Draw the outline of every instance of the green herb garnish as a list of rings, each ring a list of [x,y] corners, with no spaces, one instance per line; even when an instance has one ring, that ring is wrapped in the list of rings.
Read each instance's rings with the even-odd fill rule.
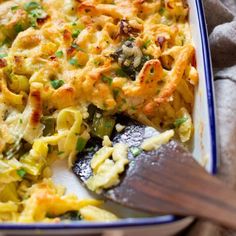
[[[22,178],[25,176],[26,172],[24,169],[19,169],[18,171],[17,169],[17,174]]]
[[[165,13],[165,8],[161,7],[159,11],[159,14],[163,15],[164,11]]]
[[[60,155],[64,154],[64,151],[60,151],[56,154]]]
[[[189,119],[187,117],[184,117],[176,119],[174,123],[173,124],[175,128],[176,128],[180,127],[183,123],[187,121]]]
[[[128,77],[128,75],[120,68],[118,68],[115,72],[116,75],[122,77]]]
[[[77,141],[76,148],[77,151],[79,152],[83,151],[87,143],[87,140],[83,139],[85,138],[79,137]]]
[[[78,60],[75,58],[71,58],[69,61],[70,64],[73,65],[77,65],[78,64]]]
[[[64,83],[64,81],[62,80],[54,80],[50,82],[52,83],[51,84],[54,89],[57,89],[61,87]]]
[[[79,66],[78,60],[75,58],[71,58],[69,61],[70,64],[74,66]]]
[[[12,6],[11,9],[12,11],[16,11],[19,7],[20,6]]]
[[[79,49],[79,46],[75,43],[73,42],[71,46],[72,47],[76,49]]]
[[[36,9],[32,10],[29,14],[34,18],[39,19],[45,17],[45,12],[41,9]]]
[[[111,79],[113,78],[109,77],[103,75],[102,78],[102,80],[103,82],[108,84],[111,85],[113,80]]]
[[[0,46],[6,45],[8,46],[12,43],[11,42],[10,38],[6,37],[2,43],[1,42]]]
[[[45,11],[43,10],[41,5],[37,2],[32,1],[32,2],[27,3],[24,5],[24,9],[27,11],[30,21],[32,27],[36,27],[37,25],[37,19],[42,19],[46,18],[47,15]]]
[[[110,136],[112,133],[113,129],[115,125],[115,118],[110,116],[103,116],[101,113],[97,112],[94,115],[92,124],[92,128],[91,133],[95,136],[104,139],[102,138],[106,135],[110,137]]]
[[[81,31],[82,30],[77,29],[79,30],[74,30],[72,33],[72,37],[75,38],[77,38]]]
[[[85,52],[82,48],[79,47],[76,43],[72,43],[71,47],[75,48],[75,49],[80,51]]]
[[[75,221],[82,220],[82,216],[80,215],[79,211],[71,211],[64,213],[65,214],[59,216],[59,217],[62,221],[64,220],[68,220]],[[52,216],[51,218],[53,218],[56,216]],[[50,215],[49,217],[50,219]]]
[[[113,92],[113,93],[115,100],[118,96],[120,92],[118,89],[114,89]]]
[[[130,147],[130,151],[134,157],[135,157],[141,154],[142,150],[141,148],[137,147]]]
[[[26,11],[30,11],[34,9],[41,8],[40,4],[36,2],[32,1],[30,2],[25,4],[24,7],[24,8]]]
[[[56,119],[54,117],[50,116],[43,116],[40,121],[44,126],[43,133],[44,137],[45,136],[53,135],[55,133]]]
[[[135,38],[131,37],[130,36],[127,40],[127,41],[131,41],[131,42],[135,41]]]
[[[8,55],[4,53],[5,54],[0,54],[0,59],[7,57]]]
[[[142,47],[146,49],[147,49],[147,48],[151,43],[151,39],[150,41],[149,39],[145,41]]]
[[[109,121],[105,122],[104,123],[104,127],[109,129],[112,128],[113,128],[113,124]]]
[[[55,54],[56,57],[61,58],[63,55],[63,51],[59,50],[61,51],[57,51]]]
[[[100,65],[100,61],[96,60],[93,61],[93,62],[96,67],[98,67]]]
[[[84,150],[88,152],[93,152],[95,148],[93,147],[89,147]]]
[[[18,33],[24,30],[23,26],[20,24],[16,24],[14,28],[16,32],[17,33]]]

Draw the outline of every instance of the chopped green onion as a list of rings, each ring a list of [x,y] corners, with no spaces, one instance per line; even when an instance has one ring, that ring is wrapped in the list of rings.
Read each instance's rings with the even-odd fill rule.
[[[1,46],[6,45],[10,45],[11,43],[11,42],[10,38],[6,37],[8,38],[5,38],[3,42],[2,41]]]
[[[102,77],[102,81],[105,83],[109,83],[107,84],[111,85],[113,81],[111,77],[108,77],[103,75]]]
[[[71,58],[69,61],[70,64],[74,66],[80,66],[77,59],[75,58]]]
[[[30,15],[34,18],[38,19],[43,18],[47,15],[46,14],[42,9],[35,9],[31,11],[30,10],[29,15]]]
[[[48,145],[48,153],[52,153],[53,149],[53,146],[52,145]]]
[[[59,216],[60,220],[63,221],[67,220],[74,221],[82,220],[82,216],[80,215],[79,211],[71,211],[64,213],[65,214]],[[53,219],[53,216],[52,217]]]
[[[14,28],[16,32],[17,33],[18,33],[24,30],[23,26],[20,24],[16,24]]]
[[[97,137],[102,138],[107,135],[108,136],[110,136],[112,132],[115,125],[115,119],[113,117],[107,116],[103,116],[101,113],[97,112],[96,112],[93,118],[92,129],[92,134]]]
[[[19,7],[20,6],[12,6],[11,9],[13,11],[17,10]]]
[[[80,51],[85,52],[83,49],[79,47],[76,43],[72,43],[71,47],[72,47]]]
[[[5,54],[0,54],[0,59],[1,59],[8,56],[8,55],[4,53]]]
[[[24,169],[18,169],[17,172],[18,175],[22,178],[25,176],[26,172]]]
[[[88,111],[89,117],[87,119],[88,122],[92,122],[93,120],[93,118],[97,110],[97,107],[95,105],[91,104],[88,106]]]
[[[69,61],[70,64],[73,65],[78,65],[78,60],[75,58],[71,58]]]
[[[181,125],[189,119],[186,117],[181,117],[183,118],[176,119],[174,123],[173,124],[175,128],[181,127],[179,126]]]
[[[50,116],[43,116],[41,119],[41,123],[44,125],[43,134],[45,136],[53,135],[55,132],[56,123],[56,119],[54,117]]]
[[[95,147],[94,149],[94,147],[89,147],[85,149],[85,151],[90,152],[94,152]]]
[[[137,147],[130,147],[130,151],[134,157],[135,157],[141,154],[142,150],[141,148]]]
[[[146,49],[147,49],[147,47],[151,44],[151,40],[147,39],[149,40],[145,41],[142,47]]]
[[[32,1],[32,2],[27,3],[24,5],[24,9],[27,11],[30,11],[34,9],[41,8],[40,4],[36,2]]]
[[[131,42],[135,41],[135,38],[131,37],[130,36],[127,40],[127,41],[131,41]]]
[[[51,84],[54,89],[57,89],[61,87],[64,83],[64,81],[62,80],[54,80],[50,82],[52,83]]]
[[[118,96],[120,92],[118,89],[114,89],[113,92],[113,93],[115,100]]]
[[[96,60],[93,61],[93,62],[96,67],[98,67],[100,65],[100,61]]]
[[[71,46],[74,48],[78,49],[80,47],[75,43],[73,42]]]
[[[77,141],[76,148],[77,151],[79,152],[83,151],[83,150],[85,147],[87,143],[87,140],[81,137],[79,137]]]
[[[55,54],[56,57],[61,58],[63,55],[63,51],[59,50],[61,51],[57,51]]]
[[[37,25],[37,20],[39,19],[43,19],[47,17],[47,13],[43,10],[41,5],[37,2],[32,1],[32,2],[27,3],[24,5],[24,9],[28,12],[28,14],[30,21],[32,27],[36,27]]]
[[[115,72],[117,76],[124,77],[128,77],[128,75],[120,68],[118,68]]]
[[[77,29],[79,30],[74,30],[72,33],[72,37],[75,38],[77,38],[81,31],[82,30]]]
[[[159,12],[161,15],[165,12],[165,8],[161,7],[159,11]]]

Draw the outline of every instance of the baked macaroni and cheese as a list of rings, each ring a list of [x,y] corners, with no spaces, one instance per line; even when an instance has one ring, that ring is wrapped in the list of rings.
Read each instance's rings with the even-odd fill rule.
[[[60,159],[68,159],[68,171],[73,164],[78,153],[83,151],[91,137],[103,138],[103,147],[95,153],[91,164],[94,174],[87,182],[88,189],[99,192],[103,188],[108,188],[119,183],[119,174],[123,172],[128,164],[127,154],[128,148],[126,144],[120,143],[113,146],[109,138],[114,128],[120,132],[124,127],[116,122],[115,115],[122,113],[159,130],[162,134],[145,141],[139,149],[150,150],[174,137],[187,144],[191,139],[193,128],[191,115],[194,99],[194,88],[198,82],[194,49],[191,38],[188,20],[188,6],[185,0],[22,0],[0,0],[0,159],[0,222],[57,222],[65,220],[93,220],[108,221],[117,219],[116,215],[103,209],[102,202],[94,199],[79,199],[74,195],[65,193],[65,188],[54,184],[51,179],[52,173],[51,167]],[[138,149],[131,151],[138,154]]]

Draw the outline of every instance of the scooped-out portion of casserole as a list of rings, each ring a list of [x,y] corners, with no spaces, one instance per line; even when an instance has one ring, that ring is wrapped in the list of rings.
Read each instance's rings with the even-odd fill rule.
[[[113,147],[109,137],[114,129],[121,131],[124,127],[115,121],[116,114],[123,113],[143,123],[157,128],[161,132],[158,143],[166,142],[174,137],[187,144],[191,139],[193,126],[191,115],[194,99],[194,89],[198,82],[198,74],[196,68],[195,53],[191,38],[188,19],[188,3],[184,0],[4,0],[0,0],[0,208],[0,222],[57,222],[65,220],[83,220],[110,221],[118,218],[115,214],[102,209],[102,202],[94,199],[80,199],[74,195],[65,193],[65,188],[54,184],[51,179],[52,173],[51,168],[58,159],[68,159],[68,169],[72,166],[77,154],[87,148],[86,144],[93,136],[103,139],[103,147],[95,154],[92,163],[95,175],[88,181],[88,187],[94,191],[116,185],[119,181],[119,175],[129,163],[126,157],[128,149],[125,144],[117,144]],[[146,145],[150,144],[154,140],[147,140]]]

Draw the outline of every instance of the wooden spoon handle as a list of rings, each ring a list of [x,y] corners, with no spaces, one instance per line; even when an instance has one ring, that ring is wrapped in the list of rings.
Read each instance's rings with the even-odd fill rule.
[[[230,189],[223,183],[216,178],[207,173],[205,169],[198,164],[194,159],[191,154],[174,142],[172,142],[159,148],[157,155],[141,156],[135,160],[135,164],[130,167],[128,172],[120,185],[108,191],[105,196],[123,205],[151,213],[172,214],[187,216],[194,216],[208,219],[229,227],[236,230],[236,192]]]
[[[186,189],[177,191],[174,198],[176,199],[180,198],[183,203],[183,208],[179,209],[172,213],[187,215],[191,215],[211,220],[231,228],[236,229],[236,193],[232,190],[225,186],[225,184],[217,179],[207,174],[205,175],[195,176],[196,178],[189,181],[193,185],[188,193],[186,193]]]
[[[137,208],[154,213],[170,213],[178,215],[187,215],[194,216],[211,220],[236,230],[236,192],[227,187],[226,185],[215,177],[212,176],[205,172],[195,161],[190,164],[194,166],[193,168],[189,166],[189,170],[193,172],[188,171],[181,174],[178,170],[179,162],[173,165],[172,171],[163,169],[163,166],[161,174],[159,170],[150,172],[152,174],[143,176],[140,172],[135,184],[133,181],[133,186],[138,189],[142,189],[142,194],[144,193],[148,194],[142,199],[143,205],[138,199],[139,207]],[[165,179],[164,182],[159,181],[160,174],[162,175],[161,180]],[[174,176],[173,172],[179,173]],[[158,186],[158,190],[156,190],[155,186]],[[183,186],[179,185],[183,182]]]
[[[186,213],[189,215],[193,215],[201,218],[205,218],[236,230],[236,192],[232,190],[219,180],[216,178],[206,173],[199,176],[194,176],[190,181],[193,185],[189,194],[179,191],[176,195],[177,198],[183,194],[184,196],[182,200],[185,207],[187,207],[185,212],[184,208],[183,211],[178,213]]]

